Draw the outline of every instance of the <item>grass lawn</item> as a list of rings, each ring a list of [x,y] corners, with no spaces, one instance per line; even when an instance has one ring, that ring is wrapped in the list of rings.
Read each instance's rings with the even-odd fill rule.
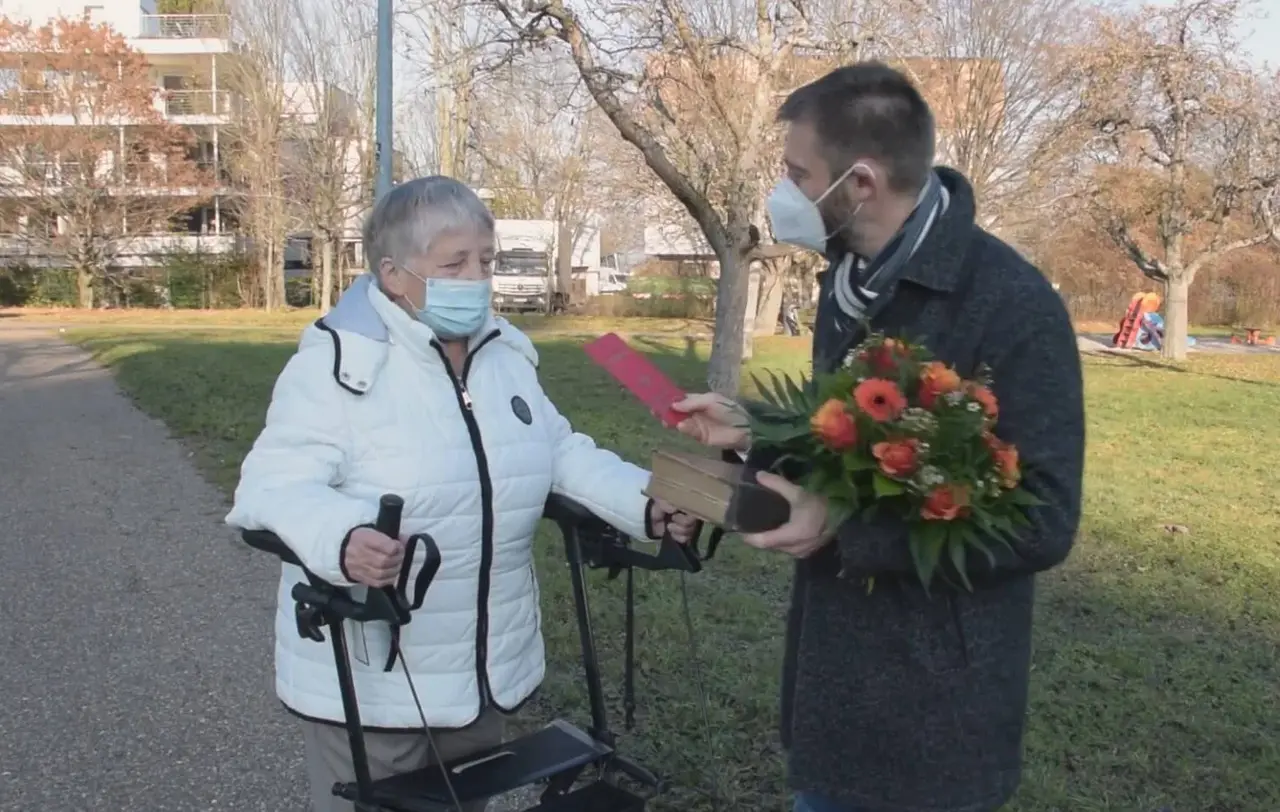
[[[1085,525],[1069,563],[1041,579],[1025,780],[1013,809],[1028,812],[1150,811],[1167,804],[1180,812],[1269,812],[1280,809],[1280,520],[1273,455],[1280,446],[1280,356],[1197,357],[1181,367],[1166,367],[1145,359],[1087,359],[1090,433]],[[789,580],[788,563],[728,542],[705,572],[688,580],[717,738],[708,752],[690,673],[676,577],[637,573],[640,724],[624,741],[626,751],[670,777],[677,788],[652,807],[657,810],[703,810],[713,771],[731,810],[782,810],[782,775],[776,716],[782,621]],[[212,480],[228,490],[261,424],[274,377],[293,349],[298,327],[198,331],[134,327],[124,322],[70,330],[69,334],[116,370],[122,387],[193,447]],[[637,462],[672,439],[583,358],[577,338],[537,333],[545,387],[578,428]],[[566,570],[548,529],[539,550],[550,666],[546,687],[530,716],[586,718]],[[596,626],[620,730],[622,585],[592,581]],[[699,386],[706,347],[669,337],[636,340],[684,385]],[[806,339],[762,340],[755,366],[799,368],[805,363]]]
[[[273,313],[250,309],[200,310],[122,309],[108,310],[86,310],[75,308],[0,308],[0,324],[10,322],[60,326],[68,329],[83,328],[125,327],[129,330],[155,329],[246,330],[252,333],[277,332],[292,339],[305,326],[315,321],[321,315],[317,309],[299,308]],[[546,316],[533,314],[513,314],[506,317],[530,334],[595,335],[612,331],[634,335],[661,335],[712,334],[712,321],[701,319],[630,317],[625,318],[573,315]]]

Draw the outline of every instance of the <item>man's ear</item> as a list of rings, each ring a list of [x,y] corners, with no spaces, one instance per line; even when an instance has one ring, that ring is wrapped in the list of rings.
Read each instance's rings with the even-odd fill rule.
[[[846,181],[851,199],[856,203],[863,202],[884,191],[881,187],[886,176],[878,163],[870,159],[863,159],[854,164]]]

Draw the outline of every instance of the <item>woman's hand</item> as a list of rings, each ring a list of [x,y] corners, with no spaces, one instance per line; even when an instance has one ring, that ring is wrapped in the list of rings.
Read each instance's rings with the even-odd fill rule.
[[[698,526],[698,519],[678,511],[674,506],[661,500],[653,500],[650,506],[650,525],[656,537],[660,538],[669,533],[672,539],[681,544],[689,544],[693,539]]]
[[[672,405],[672,409],[689,416],[677,425],[679,431],[705,445],[717,448],[746,451],[751,444],[746,415],[738,404],[720,395],[713,393],[702,393],[688,396]]]
[[[398,539],[393,539],[369,527],[358,527],[351,532],[344,550],[342,567],[346,575],[354,582],[372,587],[381,587],[395,584],[399,576],[405,549],[404,543]]]

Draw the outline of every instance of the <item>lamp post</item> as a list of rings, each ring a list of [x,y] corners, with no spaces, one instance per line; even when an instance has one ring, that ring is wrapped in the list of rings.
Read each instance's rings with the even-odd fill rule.
[[[392,73],[393,53],[392,49],[393,33],[393,0],[378,0],[377,17],[376,95],[375,106],[375,137],[377,164],[374,191],[375,199],[379,199],[392,189],[393,127],[392,110],[393,106]]]

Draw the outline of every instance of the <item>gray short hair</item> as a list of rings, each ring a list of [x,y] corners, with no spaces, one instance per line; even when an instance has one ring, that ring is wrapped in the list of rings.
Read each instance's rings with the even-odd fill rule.
[[[466,185],[450,177],[436,175],[411,180],[397,186],[377,201],[365,222],[363,229],[364,247],[370,270],[376,274],[385,258],[401,261],[424,254],[437,236],[446,231],[470,228],[493,233],[495,225],[493,215],[475,192]]]

